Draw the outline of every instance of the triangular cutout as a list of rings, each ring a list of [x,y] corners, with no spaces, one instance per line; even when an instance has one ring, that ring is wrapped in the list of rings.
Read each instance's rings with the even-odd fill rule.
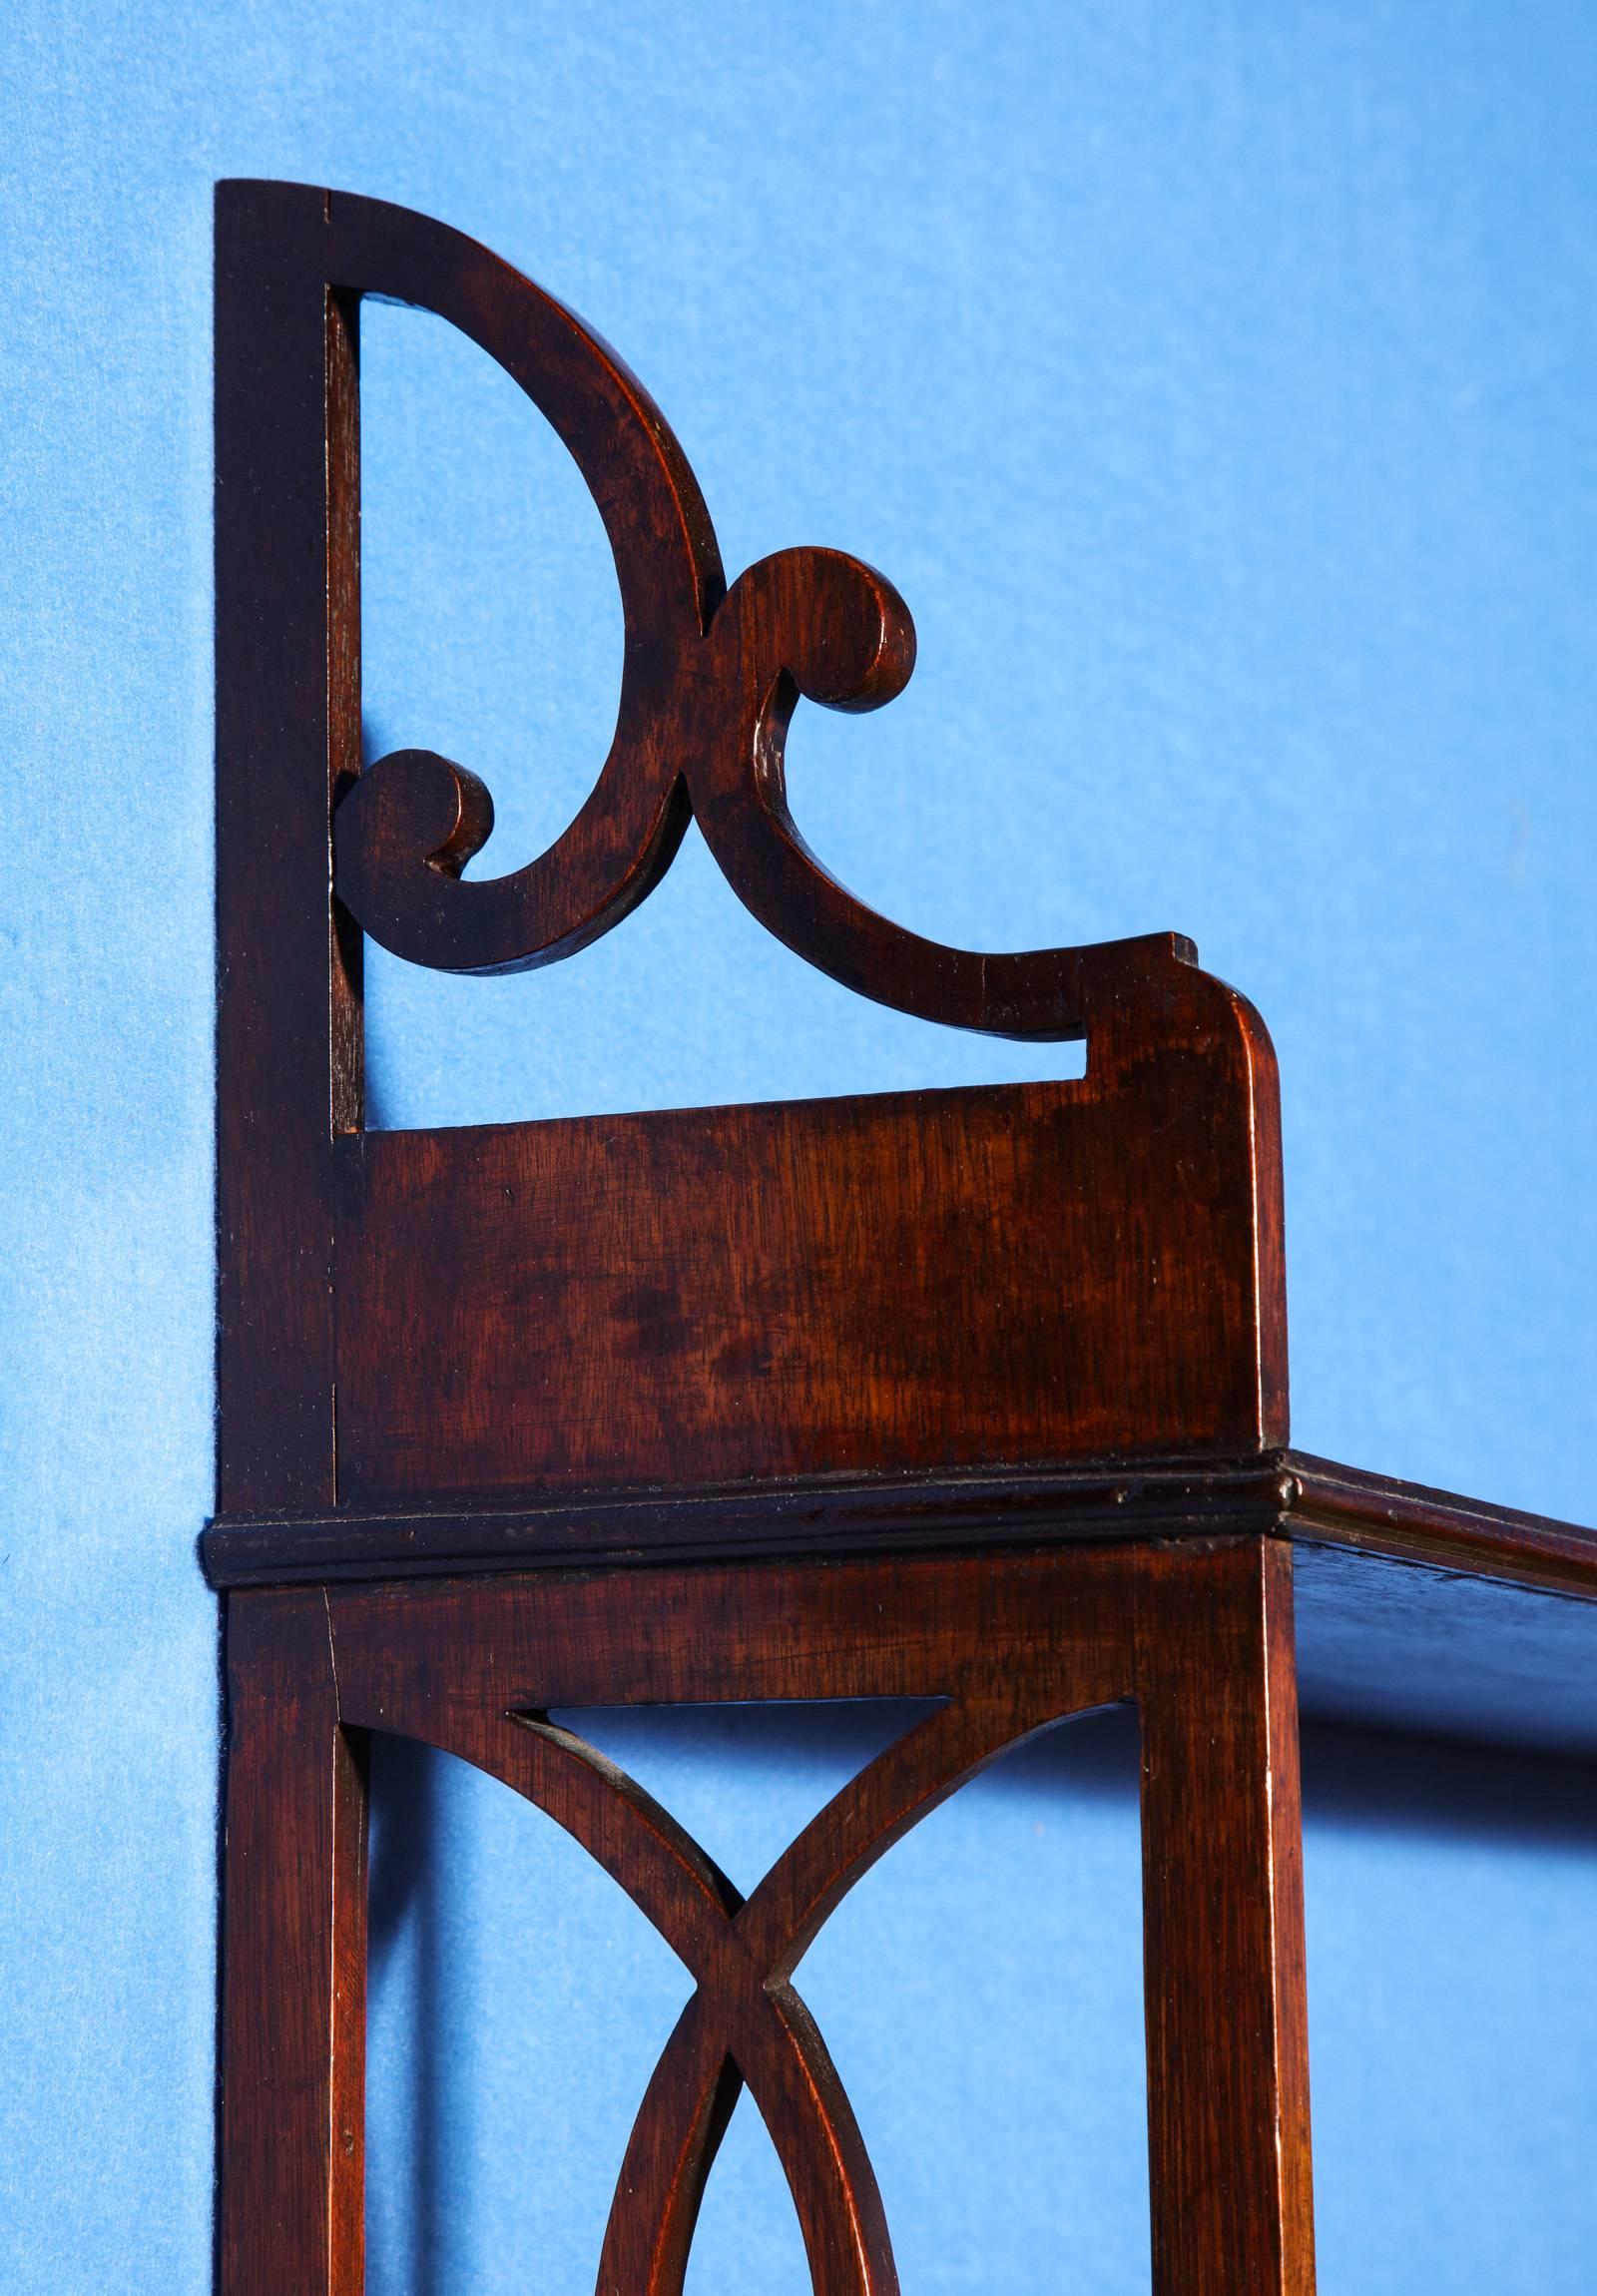
[[[812,2296],[811,2278],[800,2229],[784,2173],[758,2110],[746,2090],[739,2100],[708,2179],[686,2277],[684,2296],[726,2296],[727,2291],[744,2288],[761,2296]]]
[[[912,1700],[842,1700],[836,1701],[591,1709],[555,1717],[626,1770],[675,1817],[747,1896],[819,1810],[878,1754],[935,1709],[935,1702]]]

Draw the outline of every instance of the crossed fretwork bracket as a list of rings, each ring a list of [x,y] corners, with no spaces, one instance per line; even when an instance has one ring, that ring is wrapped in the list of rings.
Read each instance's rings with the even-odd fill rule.
[[[800,1956],[849,1888],[907,1829],[1007,1748],[1075,1713],[1134,1700],[1141,1728],[1150,2167],[1154,2296],[1311,2296],[1291,1549],[1268,1538],[836,1563],[734,1564],[265,1589],[230,1597],[223,2296],[358,2296],[361,2266],[365,1910],[363,1745],[368,1732],[392,1732],[450,1751],[525,1796],[566,1829],[625,1890],[682,1960],[696,1986],[651,2077],[629,2142],[604,2238],[598,2296],[679,2296],[705,2181],[742,2083],[768,2125],[796,2201],[816,2296],[891,2296],[897,2285],[882,2204],[859,2131],[823,2041],[792,1981]],[[933,1710],[863,1768],[800,1833],[746,1901],[667,1812],[595,1749],[548,1717],[578,1707],[819,1699],[924,1699]]]
[[[681,2290],[704,2186],[740,2089],[747,2083],[782,2160],[799,2219],[815,2286],[833,2296],[889,2296],[898,2288],[885,2217],[864,2142],[821,2034],[792,1982],[793,1972],[827,1917],[857,1880],[905,1831],[1000,1754],[1060,1719],[1057,1683],[1020,1691],[978,1671],[956,1700],[923,1720],[867,1766],[806,1827],[747,1901],[685,1830],[640,1785],[581,1737],[539,1715],[462,1714],[439,1744],[523,1794],[568,1831],[632,1898],[686,1966],[697,1986],[657,2064],[636,2122],[616,2188],[598,2279],[598,2296],[630,2288],[670,2296]],[[388,1701],[385,1722],[403,1732],[407,1716]]]

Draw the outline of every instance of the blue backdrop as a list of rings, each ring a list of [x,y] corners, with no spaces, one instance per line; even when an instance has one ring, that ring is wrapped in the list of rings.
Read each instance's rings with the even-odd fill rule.
[[[217,174],[288,175],[399,199],[468,228],[582,309],[641,371],[681,433],[734,569],[788,542],[827,541],[880,563],[910,600],[922,646],[910,692],[877,719],[801,715],[791,750],[796,805],[812,844],[876,905],[943,938],[1011,946],[1178,926],[1267,1012],[1285,1073],[1296,1435],[1305,1446],[1549,1510],[1597,1512],[1593,1375],[1592,734],[1597,693],[1597,19],[1579,5],[1463,10],[1432,0],[1241,7],[686,4],[23,5],[0,30],[5,394],[3,1099],[0,1103],[4,2011],[0,2015],[0,2284],[23,2291],[204,2290],[209,2279],[218,1643],[193,1547],[211,1491],[210,193]],[[1309,1743],[1309,1906],[1323,2286],[1335,2292],[1586,2290],[1597,2231],[1597,1799],[1589,1772],[1323,1733]],[[1145,2286],[1132,1752],[1115,1723],[1079,1725],[950,1806],[869,1878],[802,1971],[878,2158],[910,2293]],[[589,2285],[620,2137],[681,1990],[666,1952],[539,1818],[446,1764],[402,1757],[379,1780],[371,2285],[431,2296]],[[546,843],[591,781],[615,707],[620,614],[598,522],[572,471],[503,378],[433,321],[382,309],[367,320],[367,703],[372,743],[435,745],[483,771],[500,806],[494,868]],[[856,1004],[758,935],[694,843],[649,907],[573,965],[520,981],[453,984],[375,961],[369,1003],[374,1114],[399,1125],[1042,1072],[1057,1059],[938,1035]],[[748,1879],[898,1716],[599,1718],[591,1724]],[[798,2243],[768,2145],[745,2110],[711,2192],[695,2288],[799,2286]]]

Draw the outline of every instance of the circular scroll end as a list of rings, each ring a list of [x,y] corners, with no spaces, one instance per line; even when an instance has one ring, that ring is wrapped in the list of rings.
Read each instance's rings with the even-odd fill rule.
[[[857,559],[828,549],[808,548],[787,551],[766,562],[778,613],[778,633],[782,662],[806,698],[837,710],[862,713],[890,702],[903,690],[914,668],[916,645],[913,622],[905,602],[886,577]]]
[[[404,954],[417,907],[428,905],[424,869],[453,879],[485,843],[493,828],[493,804],[486,786],[472,772],[429,750],[406,750],[388,754],[365,770],[339,805],[334,818],[335,889],[358,922],[378,940]]]

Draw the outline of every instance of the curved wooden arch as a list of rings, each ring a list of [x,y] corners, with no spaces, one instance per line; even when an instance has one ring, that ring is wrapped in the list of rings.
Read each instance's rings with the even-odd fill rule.
[[[830,2296],[897,2296],[898,2283],[884,2209],[863,2138],[821,2033],[791,1980],[794,1969],[843,1896],[900,1837],[983,1769],[1031,1737],[1103,1702],[1101,1683],[1015,1687],[994,1670],[972,1667],[958,1695],[904,1733],[856,1774],[805,1826],[747,1901],[682,1826],[638,1782],[584,1739],[540,1713],[505,1712],[457,1698],[444,1710],[389,1694],[379,1726],[436,1745],[511,1788],[560,1824],[621,1887],[684,1964],[696,1985],[647,2084],[617,2180],[598,2273],[597,2296],[635,2287],[642,2296],[681,2296],[705,2187],[741,2087],[748,2085],[780,2157],[799,2221],[814,2287]]]
[[[346,296],[374,295],[427,308],[467,333],[523,388],[573,455],[605,523],[622,597],[627,641],[615,736],[593,790],[565,832],[537,859],[501,877],[464,881],[459,872],[492,833],[492,797],[470,768],[426,750],[401,749],[373,763],[345,795],[335,817],[336,891],[363,929],[395,953],[429,967],[472,974],[533,969],[572,954],[619,922],[660,880],[694,816],[731,886],[759,920],[798,954],[857,992],[920,1017],[987,1033],[1048,1040],[1085,1034],[1079,950],[984,955],[926,940],[878,915],[833,877],[801,839],[788,808],[783,764],[787,731],[799,697],[852,713],[878,708],[902,691],[915,663],[914,624],[892,584],[856,559],[826,548],[790,549],[758,563],[728,593],[705,501],[679,443],[643,386],[586,323],[479,244],[429,219],[380,202],[330,194],[326,212],[331,282]]]
[[[910,617],[887,580],[834,550],[784,550],[726,585],[704,501],[663,416],[611,350],[555,301],[463,235],[400,209],[305,186],[236,183],[219,188],[217,345],[219,1103],[221,1513],[513,1500],[559,1488],[1034,1466],[1128,1448],[1234,1451],[1287,1435],[1275,1063],[1259,1017],[1169,932],[1078,948],[980,955],[919,937],[876,915],[830,875],[795,825],[784,778],[786,733],[800,699],[857,712],[900,692],[914,660]],[[366,293],[418,303],[463,329],[527,391],[577,458],[610,535],[628,623],[617,733],[592,795],[543,857],[497,880],[457,874],[489,830],[491,801],[465,766],[407,749],[359,772],[358,301]],[[766,928],[850,989],[922,1018],[1027,1039],[1091,1038],[1087,1077],[1037,1087],[490,1128],[365,1129],[359,928],[423,963],[483,972],[551,961],[607,929],[657,881],[691,813],[737,893]]]
[[[222,2283],[233,2296],[360,2288],[365,1733],[398,1730],[492,1769],[562,1819],[680,1949],[698,1988],[645,2092],[604,2239],[604,2296],[679,2296],[705,2178],[744,2080],[771,2123],[824,2296],[891,2296],[892,2250],[858,2127],[792,1977],[805,1943],[872,1858],[985,1759],[1049,1720],[1127,1696],[1141,1707],[1154,2276],[1162,2296],[1311,2287],[1289,1552],[1278,1539],[1288,1403],[1276,1063],[1260,1018],[1174,935],[991,957],[917,938],[874,914],[827,874],[791,818],[783,750],[799,699],[860,711],[892,699],[913,665],[910,617],[886,580],[836,551],[783,551],[726,586],[704,502],[662,416],[598,337],[483,249],[420,216],[300,185],[227,184],[217,210],[218,1500],[207,1565],[231,1586]],[[360,776],[357,301],[368,292],[422,304],[464,329],[526,388],[578,459],[613,541],[629,633],[616,736],[592,796],[544,857],[498,881],[459,878],[492,824],[488,794],[462,765],[402,750]],[[426,964],[483,972],[552,961],[607,929],[658,880],[692,812],[739,897],[792,948],[858,992],[924,1017],[1023,1038],[1092,1034],[1085,1076],[1028,1085],[393,1132],[364,1125],[359,930]],[[746,1903],[664,1810],[546,1716],[589,1705],[821,1697],[946,1700],[819,1815]]]
[[[457,873],[493,829],[492,799],[475,774],[427,750],[399,750],[364,772],[339,809],[336,836],[338,893],[366,931],[400,956],[443,970],[490,973],[536,967],[577,951],[619,921],[657,883],[678,848],[690,815],[680,773],[663,734],[680,716],[682,670],[725,586],[718,546],[698,484],[669,425],[637,378],[583,321],[480,244],[437,221],[382,202],[336,194],[327,200],[329,282],[342,290],[426,308],[458,328],[499,364],[532,400],[572,455],[604,521],[622,597],[627,643],[615,736],[595,786],[569,827],[542,856],[506,876],[461,884]]]

